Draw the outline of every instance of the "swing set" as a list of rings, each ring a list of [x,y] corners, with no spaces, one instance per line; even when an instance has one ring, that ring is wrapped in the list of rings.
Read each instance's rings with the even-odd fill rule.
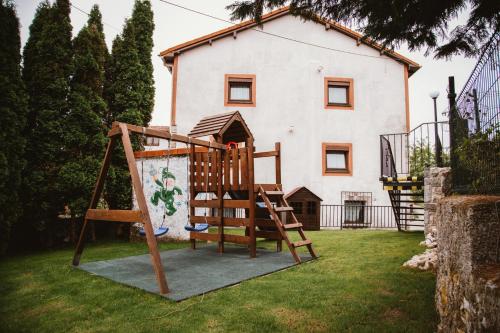
[[[189,180],[188,219],[185,228],[189,232],[191,248],[196,250],[196,240],[217,242],[217,252],[224,253],[224,243],[234,243],[248,246],[251,259],[256,257],[256,238],[263,238],[276,241],[278,251],[280,251],[284,240],[297,264],[302,262],[296,248],[305,246],[312,257],[317,258],[310,241],[303,232],[302,225],[296,218],[284,197],[281,184],[281,157],[280,144],[276,143],[274,151],[254,152],[254,138],[238,111],[203,118],[186,136],[124,123],[115,122],[107,135],[110,139],[90,204],[85,217],[73,260],[74,267],[79,265],[88,230],[89,221],[105,221],[142,223],[139,234],[145,236],[161,295],[170,292],[158,249],[156,237],[166,234],[169,228],[165,226],[165,213],[161,226],[155,229],[152,224],[148,208],[130,139],[131,134],[157,138],[186,144],[189,157],[187,168]],[[97,209],[97,204],[101,195],[115,145],[120,138],[123,146],[137,203],[138,210],[117,210]],[[254,184],[254,158],[274,157],[276,180],[274,184]],[[245,235],[224,234],[224,227],[240,227],[245,229]],[[226,209],[239,209],[244,211],[243,217],[225,216]],[[288,236],[288,231],[296,231],[300,235],[301,241],[292,242]],[[204,208],[203,216],[196,215],[196,208]],[[217,233],[201,232],[216,226]],[[169,167],[170,144],[167,153],[167,172]],[[204,200],[196,199],[199,193],[204,193]],[[210,141],[199,139],[202,137],[211,137]]]

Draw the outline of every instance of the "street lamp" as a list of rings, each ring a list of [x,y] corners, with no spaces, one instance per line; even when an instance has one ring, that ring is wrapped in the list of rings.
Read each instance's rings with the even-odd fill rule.
[[[434,120],[435,142],[435,153],[436,163],[438,167],[442,167],[441,149],[441,145],[439,139],[438,131],[437,114],[437,99],[439,95],[439,91],[433,91],[428,95],[433,99],[434,109]]]

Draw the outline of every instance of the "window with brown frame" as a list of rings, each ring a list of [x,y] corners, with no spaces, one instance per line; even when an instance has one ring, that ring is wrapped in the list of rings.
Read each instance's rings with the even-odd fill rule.
[[[314,201],[308,201],[307,204],[307,214],[310,215],[315,215],[316,213],[316,202]]]
[[[145,146],[159,146],[160,142],[160,139],[156,137],[146,137],[146,139],[144,143]]]
[[[350,176],[352,175],[352,144],[348,143],[343,144],[333,143],[324,143],[322,146],[322,163],[323,175]]]
[[[250,106],[256,106],[256,84],[255,75],[239,74],[225,74],[225,106],[243,106],[241,107]]]
[[[325,108],[330,109],[336,109],[353,110],[354,106],[354,89],[353,80],[349,78],[325,78]]]
[[[303,213],[302,206],[302,202],[291,202],[290,205],[293,209],[293,212],[296,214],[301,214]]]

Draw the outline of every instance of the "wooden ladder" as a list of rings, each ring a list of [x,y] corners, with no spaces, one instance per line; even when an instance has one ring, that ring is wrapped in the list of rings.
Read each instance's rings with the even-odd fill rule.
[[[301,260],[295,249],[302,246],[306,246],[312,258],[318,258],[312,246],[312,241],[307,238],[303,230],[303,225],[299,223],[293,212],[293,208],[289,206],[284,197],[284,193],[276,186],[276,190],[268,191],[264,190],[262,186],[259,186],[259,193],[271,215],[276,227],[285,241],[293,257],[297,263],[301,263]],[[288,230],[294,230],[298,232],[302,240],[295,242],[291,242],[287,233]],[[282,212],[290,214],[293,223],[287,224],[282,222],[280,216]],[[270,197],[275,198],[278,206],[274,207],[271,202]]]

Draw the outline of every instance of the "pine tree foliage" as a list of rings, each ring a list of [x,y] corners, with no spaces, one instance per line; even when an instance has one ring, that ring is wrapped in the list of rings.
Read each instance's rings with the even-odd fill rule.
[[[102,29],[101,16],[98,7],[94,5],[87,23],[73,40],[74,61],[74,69],[70,84],[71,90],[69,97],[69,112],[65,118],[63,139],[64,145],[64,154],[65,162],[62,166],[59,175],[59,190],[73,215],[83,215],[88,206],[99,170],[106,142],[104,127],[102,120],[107,108],[103,95],[105,64],[108,54]]]
[[[144,82],[142,96],[142,100],[139,105],[139,109],[142,114],[144,127],[148,125],[151,119],[154,106],[154,98],[155,94],[153,72],[152,55],[154,23],[153,12],[151,8],[151,4],[149,0],[136,0],[135,3],[132,15],[131,22],[134,27],[135,42],[140,62],[145,72],[141,78]]]
[[[0,173],[0,256],[5,254],[7,249],[12,225],[16,223],[22,211],[21,199],[19,193],[21,186],[21,173],[25,163],[23,153],[25,146],[24,131],[26,123],[27,99],[23,83],[21,79],[20,57],[20,40],[19,23],[13,3],[5,0],[0,0],[0,49]]]
[[[63,209],[63,204],[57,186],[60,169],[64,160],[63,143],[61,139],[64,135],[65,126],[64,121],[68,111],[68,96],[70,88],[70,79],[72,72],[72,29],[69,16],[70,12],[70,5],[68,0],[57,0],[52,6],[47,2],[40,3],[30,28],[30,36],[24,49],[24,58],[23,77],[27,90],[29,98],[27,131],[25,135],[29,143],[26,148],[26,157],[27,163],[24,175],[23,194],[23,201],[26,202],[22,228],[22,232],[34,231],[34,229],[43,230],[49,221],[55,219],[57,213]]]
[[[467,56],[475,56],[481,51],[495,31],[500,30],[500,1],[484,0],[463,0],[441,1],[417,0],[380,0],[376,1],[368,0],[244,0],[235,2],[227,7],[232,13],[232,19],[254,18],[259,22],[264,11],[290,5],[291,13],[299,16],[306,20],[313,20],[318,17],[335,21],[348,25],[358,26],[363,33],[365,38],[370,38],[388,48],[395,48],[403,43],[407,44],[410,50],[425,48],[427,54],[434,53],[435,58],[444,58],[459,54]],[[467,22],[450,29],[449,23],[465,10],[470,10]]]
[[[117,121],[143,126],[147,124],[143,114],[140,109],[143,102],[143,95],[145,84],[144,76],[145,72],[140,60],[135,40],[135,31],[134,26],[130,20],[126,20],[122,35],[117,36],[113,42],[111,60],[110,58],[107,76],[108,80],[106,87],[106,95],[108,99],[109,114],[108,118]],[[132,201],[131,192],[130,177],[127,165],[122,148],[120,146],[113,156],[112,166],[106,187],[106,200],[111,208],[129,209]],[[139,149],[139,141],[133,141],[134,149]]]

